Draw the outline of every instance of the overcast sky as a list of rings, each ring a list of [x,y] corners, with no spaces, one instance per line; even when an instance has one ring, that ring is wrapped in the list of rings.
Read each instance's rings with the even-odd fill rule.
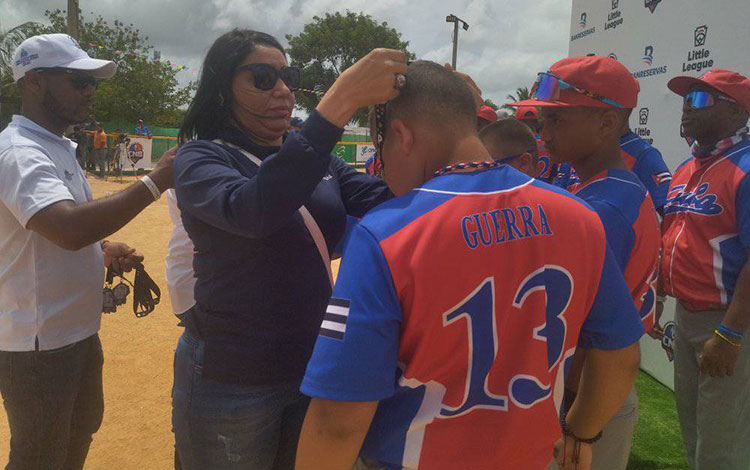
[[[445,22],[445,16],[452,13],[467,21],[471,27],[459,34],[458,68],[471,74],[482,89],[484,96],[500,104],[504,103],[506,95],[521,86],[530,86],[538,72],[546,69],[557,59],[567,56],[571,9],[571,0],[307,0],[116,0],[80,0],[80,6],[85,18],[92,18],[92,11],[109,20],[118,19],[139,27],[156,49],[162,51],[162,59],[194,68],[199,68],[203,56],[214,39],[232,27],[245,27],[271,33],[285,44],[284,34],[297,34],[313,16],[336,11],[363,11],[379,22],[385,21],[400,32],[418,58],[441,62],[450,62],[452,50],[452,25]],[[66,8],[66,0],[0,0],[0,23],[4,30],[26,21],[44,21],[45,9]],[[190,69],[177,73],[182,83],[197,78]]]

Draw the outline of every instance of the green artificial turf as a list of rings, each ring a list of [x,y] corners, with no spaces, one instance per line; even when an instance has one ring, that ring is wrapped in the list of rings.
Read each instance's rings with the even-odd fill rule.
[[[636,383],[639,397],[639,408],[640,418],[636,428],[628,470],[689,470],[685,457],[675,405],[673,392],[642,371],[638,376]]]

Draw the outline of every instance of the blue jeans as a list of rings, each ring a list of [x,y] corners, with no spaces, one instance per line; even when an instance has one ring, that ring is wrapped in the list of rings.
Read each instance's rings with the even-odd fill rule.
[[[183,470],[293,470],[297,444],[309,399],[300,393],[298,383],[268,386],[244,386],[213,381],[202,377],[204,342],[192,336],[186,331],[179,339],[175,355],[173,396],[173,425],[180,464]]]

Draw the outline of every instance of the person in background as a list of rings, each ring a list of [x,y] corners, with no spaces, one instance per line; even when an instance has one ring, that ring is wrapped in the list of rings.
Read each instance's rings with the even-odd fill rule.
[[[73,131],[69,138],[76,143],[76,158],[81,168],[85,169],[86,162],[86,158],[85,151],[87,143],[88,137],[84,131],[82,125],[77,125],[73,127]]]
[[[488,125],[497,121],[497,114],[495,110],[491,107],[483,104],[480,108],[477,114],[477,131],[479,131]]]
[[[550,160],[549,154],[540,136],[541,124],[539,121],[539,113],[537,108],[533,106],[521,106],[516,108],[514,115],[515,119],[521,122],[530,128],[537,142],[538,170],[537,178],[551,184],[554,180],[558,170],[558,164],[554,164]]]
[[[632,296],[627,302],[636,307],[638,317],[647,332],[654,327],[660,237],[659,221],[649,194],[634,174],[628,171],[620,151],[620,137],[622,129],[638,99],[639,83],[621,63],[609,57],[587,56],[564,59],[552,65],[548,72],[540,73],[532,92],[532,98],[512,105],[541,107],[544,125],[541,136],[555,161],[569,163],[581,177],[582,182],[568,189],[589,204],[598,214],[604,226],[606,237]],[[627,400],[604,429],[602,438],[593,448],[593,470],[625,470],[628,464],[634,428],[638,418],[636,389],[632,387]],[[566,385],[569,405],[583,399],[576,397],[589,350],[583,347],[575,354]]]
[[[713,69],[698,78],[686,76],[676,77],[668,82],[669,89],[684,98],[681,124],[686,136],[696,139],[691,156],[675,170],[664,208],[660,294],[676,297],[674,359],[674,381],[678,415],[689,464],[693,470],[747,470],[750,460],[750,342],[746,336],[750,321],[750,141],[747,125],[750,114],[750,79],[734,71]],[[660,296],[658,314],[664,308]]]
[[[22,111],[0,135],[0,329],[0,389],[10,429],[10,453],[7,470],[82,470],[94,434],[99,429],[104,411],[102,378],[103,355],[98,333],[103,305],[102,290],[106,267],[125,272],[144,259],[132,247],[105,239],[122,228],[172,184],[172,159],[163,157],[151,173],[119,193],[95,201],[83,171],[76,162],[75,145],[61,135],[67,127],[83,122],[90,113],[99,79],[112,78],[118,66],[113,62],[89,58],[73,38],[63,33],[29,37],[16,49],[11,68],[22,98]]]
[[[108,146],[107,145],[107,136],[101,124],[97,122],[96,125],[96,130],[93,139],[93,150],[94,160],[99,168],[99,178],[105,178],[109,168],[109,166],[107,159]]]
[[[134,134],[140,136],[150,137],[153,135],[148,127],[149,126],[145,126],[143,120],[138,119],[138,124],[137,124],[134,130]]]
[[[533,178],[537,178],[538,172],[537,142],[533,133],[528,127],[517,120],[511,119],[505,119],[489,125],[480,131],[479,137],[493,160],[507,164]]]
[[[332,282],[329,257],[344,234],[348,215],[358,218],[393,195],[382,180],[366,176],[331,154],[347,123],[359,108],[386,101],[396,95],[407,67],[404,53],[378,48],[341,74],[299,131],[287,133],[294,104],[293,92],[300,84],[300,70],[289,66],[283,47],[270,34],[237,28],[219,37],[207,52],[196,94],[180,131],[181,144],[175,163],[175,190],[183,224],[195,248],[193,265],[195,273],[194,306],[182,315],[186,328],[176,347],[173,398],[173,423],[180,462],[184,470],[225,469],[293,469],[298,437],[308,400],[298,389],[330,296]]]
[[[592,450],[582,439],[594,438],[624,400],[636,376],[639,357],[638,341],[643,329],[596,214],[579,200],[493,160],[477,136],[473,93],[464,81],[436,63],[421,61],[410,64],[405,88],[385,109],[380,149],[385,179],[396,197],[370,212],[354,227],[344,253],[340,273],[301,388],[312,400],[300,439],[297,470],[349,470],[360,455],[359,468],[544,470],[554,457],[566,468],[588,470]],[[566,365],[577,344],[592,348],[594,360],[588,364],[582,402],[569,411],[562,439],[558,414]]]

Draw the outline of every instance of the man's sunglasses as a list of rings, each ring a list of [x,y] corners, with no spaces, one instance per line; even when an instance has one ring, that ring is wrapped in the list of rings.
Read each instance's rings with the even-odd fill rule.
[[[559,101],[561,90],[571,90],[607,104],[620,108],[624,108],[624,106],[601,95],[588,91],[566,82],[551,73],[539,73],[537,79],[532,88],[531,93],[531,97],[540,101]]]
[[[736,103],[736,100],[730,98],[720,94],[704,90],[692,90],[684,96],[684,103],[693,109],[703,109],[711,107],[715,105],[717,100],[722,100],[734,103]]]
[[[35,71],[42,73],[48,73],[67,74],[71,76],[71,84],[75,90],[84,90],[90,86],[96,89],[99,84],[99,80],[93,76],[82,72],[78,70],[56,67],[52,68],[36,68]]]
[[[265,91],[273,90],[279,78],[280,78],[291,91],[298,89],[301,81],[300,70],[295,67],[285,66],[278,70],[269,64],[259,63],[254,64],[248,64],[238,67],[235,71],[249,70],[253,76],[254,86],[259,89]]]

